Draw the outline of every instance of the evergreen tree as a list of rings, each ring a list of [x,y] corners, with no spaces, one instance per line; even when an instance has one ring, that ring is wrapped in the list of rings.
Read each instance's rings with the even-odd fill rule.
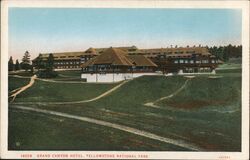
[[[226,62],[227,61],[231,58],[238,58],[242,57],[242,45],[237,46],[229,44],[228,46],[222,46],[218,47],[214,46],[212,47],[208,47],[209,52],[214,55],[218,58]]]
[[[20,65],[18,60],[17,58],[15,65],[15,69],[16,71],[20,70]]]
[[[11,56],[8,62],[8,71],[13,71],[14,67],[14,65],[13,61],[12,56]]]
[[[42,54],[40,53],[38,57],[37,57],[35,61],[37,62],[35,64],[37,65],[35,66],[38,70],[42,69],[46,68],[45,67],[44,63],[42,59]]]
[[[54,58],[53,54],[50,53],[47,61],[47,67],[46,68],[51,71],[53,70],[54,62]]]
[[[29,68],[30,70],[30,55],[28,51],[27,50],[24,54],[23,58],[22,59],[22,68],[26,70],[26,72]]]

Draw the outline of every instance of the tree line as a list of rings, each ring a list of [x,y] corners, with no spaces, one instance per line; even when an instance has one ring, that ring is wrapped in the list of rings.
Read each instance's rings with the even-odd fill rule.
[[[242,45],[232,45],[230,44],[226,46],[218,46],[220,47],[215,46],[211,47],[207,47],[210,53],[214,55],[221,60],[225,62],[226,62],[231,58],[241,58],[242,56]]]
[[[26,51],[23,56],[21,64],[17,59],[15,64],[14,64],[12,56],[10,58],[8,62],[8,70],[11,71],[17,71],[22,69],[26,71],[26,72],[29,71],[33,73],[33,68],[36,68],[37,70],[36,75],[37,73],[38,77],[46,78],[55,77],[57,76],[57,74],[54,70],[54,58],[53,54],[49,54],[48,58],[44,60],[41,54],[34,60],[32,61],[36,63],[31,63],[30,57],[30,53],[27,51]]]
[[[31,70],[32,72],[33,68],[31,64],[30,58],[30,54],[27,50],[24,54],[23,59],[22,57],[22,61],[23,62],[19,63],[18,58],[15,63],[15,65],[12,57],[12,55],[10,58],[8,62],[8,71],[15,71],[13,70],[17,71],[23,69],[27,71],[27,70]]]

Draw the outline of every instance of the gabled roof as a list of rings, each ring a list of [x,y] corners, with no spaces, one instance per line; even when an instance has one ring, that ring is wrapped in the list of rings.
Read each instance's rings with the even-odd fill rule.
[[[66,60],[71,59],[69,60],[74,59],[80,59],[81,56],[88,55],[96,55],[92,53],[88,53],[79,51],[80,52],[65,52],[49,53],[42,53],[40,54],[42,59],[43,60],[47,60],[47,59],[49,56],[49,54],[53,54],[55,60]],[[36,57],[33,61],[34,61],[40,56]]]
[[[149,59],[142,55],[128,55],[127,58],[136,66],[145,66],[156,67],[158,66]]]
[[[104,53],[92,59],[81,65],[81,67],[85,68],[85,67],[94,65],[103,64],[107,64],[121,66],[147,66],[156,67],[158,66],[149,59],[142,55],[127,55],[127,53],[120,49],[114,48],[110,47],[112,48],[107,49]]]
[[[91,52],[96,54],[100,54],[104,53],[105,49],[106,50],[110,48],[93,48],[91,47],[84,52],[89,53],[87,52],[91,53]],[[123,47],[111,47],[114,48],[120,49],[126,52],[133,51],[137,50],[138,48],[135,46],[127,46]]]
[[[100,55],[90,60],[82,65],[82,67],[85,67],[90,65],[105,64],[115,65],[124,66],[131,66],[133,65],[126,56],[127,53],[120,49],[114,48],[110,47],[112,48],[107,49]]]
[[[151,55],[168,54],[191,54],[196,53],[194,54],[210,55],[210,54],[207,48],[205,47],[179,47],[177,48],[161,48],[145,49],[137,49],[136,51],[132,52],[129,53],[132,54],[136,54],[147,55]]]
[[[97,55],[97,51],[93,48],[91,47],[84,52],[87,53]]]

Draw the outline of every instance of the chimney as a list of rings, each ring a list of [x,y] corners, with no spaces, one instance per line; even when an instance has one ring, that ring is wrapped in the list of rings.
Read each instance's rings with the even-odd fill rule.
[[[172,48],[173,48],[172,44],[171,47]]]
[[[187,48],[189,48],[189,45],[187,45]]]
[[[178,48],[177,44],[175,47],[176,48]]]

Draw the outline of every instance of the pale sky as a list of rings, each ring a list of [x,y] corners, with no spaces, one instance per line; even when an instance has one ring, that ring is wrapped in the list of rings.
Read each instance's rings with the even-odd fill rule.
[[[52,52],[77,51],[84,51],[90,47],[99,48],[97,47],[124,46],[130,46],[134,45],[140,48],[156,48],[167,47],[171,45],[176,46],[197,45],[201,44],[210,46],[215,45],[226,45],[230,44],[237,45],[241,44],[241,10],[237,9],[112,9],[108,8],[104,9],[91,8],[93,9],[81,8],[64,8],[60,9],[52,8],[9,8],[9,56],[13,56],[14,59],[21,59],[27,49],[31,54],[31,59],[35,58],[39,53]]]

